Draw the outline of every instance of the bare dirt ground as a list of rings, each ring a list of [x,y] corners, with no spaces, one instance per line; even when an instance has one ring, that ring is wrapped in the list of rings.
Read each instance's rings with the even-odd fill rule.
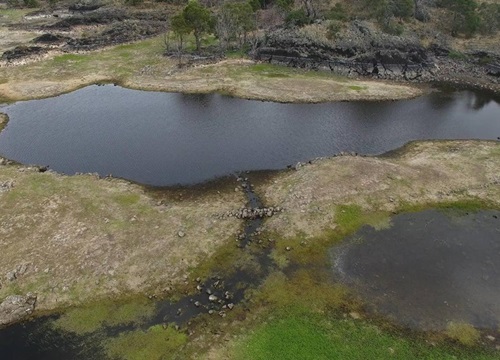
[[[239,208],[245,204],[242,194],[234,191],[234,184],[202,191],[188,189],[147,191],[141,186],[117,179],[99,179],[93,175],[64,176],[49,172],[41,173],[36,169],[18,165],[1,165],[0,170],[0,269],[1,279],[0,300],[12,294],[25,294],[30,291],[38,294],[37,309],[48,310],[72,304],[78,304],[102,298],[149,292],[182,283],[185,276],[203,260],[228,243],[243,225],[239,220],[232,218],[220,220],[214,215]],[[392,157],[363,157],[345,156],[319,160],[298,169],[274,174],[256,187],[267,204],[284,206],[285,212],[266,220],[266,229],[286,238],[301,234],[307,238],[321,235],[324,231],[335,227],[335,216],[339,205],[357,204],[367,211],[391,211],[405,206],[476,198],[500,205],[500,143],[472,141],[414,142]]]

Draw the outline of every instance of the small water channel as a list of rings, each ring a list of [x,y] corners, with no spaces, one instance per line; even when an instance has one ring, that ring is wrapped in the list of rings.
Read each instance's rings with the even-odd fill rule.
[[[498,331],[500,322],[500,211],[483,211],[465,214],[444,213],[436,210],[398,215],[393,218],[390,228],[378,230],[366,225],[340,246],[331,250],[334,273],[339,280],[356,290],[370,306],[369,311],[381,314],[406,327],[428,330],[444,330],[449,322],[465,322],[480,328]]]
[[[331,103],[317,104],[288,104],[243,100],[215,94],[201,95],[137,91],[110,85],[102,86],[90,86],[71,93],[48,99],[19,102],[0,108],[10,116],[10,123],[0,135],[0,155],[25,164],[49,165],[51,169],[68,174],[79,172],[96,172],[102,175],[110,174],[141,183],[159,186],[196,183],[240,171],[284,168],[288,165],[346,151],[368,154],[379,154],[399,147],[411,140],[426,139],[495,139],[500,136],[500,100],[482,93],[467,91],[440,90],[413,100],[401,101]]]

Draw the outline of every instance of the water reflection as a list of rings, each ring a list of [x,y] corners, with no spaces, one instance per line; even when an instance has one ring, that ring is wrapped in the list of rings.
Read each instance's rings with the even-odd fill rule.
[[[401,146],[410,140],[425,139],[495,139],[500,136],[500,103],[484,95],[466,91],[436,92],[420,98],[406,101],[332,103],[320,104],[284,104],[245,100],[216,95],[192,95],[137,91],[111,86],[91,86],[72,93],[49,99],[21,102],[2,108],[11,118],[9,125],[0,135],[0,154],[19,162],[46,165],[57,171],[71,174],[77,172],[97,172],[104,175],[111,174],[151,185],[166,185],[195,183],[242,170],[280,169],[297,162],[345,151],[353,151],[366,154],[378,154]]]

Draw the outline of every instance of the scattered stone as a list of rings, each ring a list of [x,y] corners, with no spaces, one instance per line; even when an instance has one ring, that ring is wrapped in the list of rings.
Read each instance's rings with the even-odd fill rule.
[[[354,312],[350,312],[349,314],[351,318],[357,320],[361,319],[361,315],[359,313],[352,311]]]
[[[493,341],[492,342],[496,340],[496,338],[495,337],[491,335],[487,335],[486,337],[489,341]]]
[[[13,187],[14,189],[14,181],[12,180],[7,180],[9,181],[0,182],[0,193],[10,191]]]
[[[210,294],[208,299],[210,300],[208,301],[215,302],[218,300],[218,297],[212,294]]]
[[[179,231],[178,234],[179,237],[182,238],[186,235],[185,234],[183,231]]]
[[[207,312],[211,315],[215,313],[215,311],[211,309]]]
[[[17,279],[17,275],[16,271],[11,271],[7,273],[6,277],[9,282],[12,282],[16,280]]]
[[[286,251],[290,251],[291,249],[292,248],[288,246],[284,249],[286,249]]]
[[[228,305],[227,303],[227,307],[230,311],[231,310],[234,308],[234,304],[233,303],[229,303]]]

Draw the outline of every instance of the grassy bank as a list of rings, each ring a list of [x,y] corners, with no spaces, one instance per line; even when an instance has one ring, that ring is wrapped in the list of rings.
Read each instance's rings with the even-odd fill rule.
[[[125,296],[136,293],[162,292],[164,288],[181,282],[182,277],[202,260],[210,255],[230,237],[234,237],[241,225],[235,218],[217,222],[212,214],[241,207],[245,201],[241,194],[228,191],[221,195],[214,189],[189,200],[179,201],[175,191],[166,191],[153,197],[141,187],[124,181],[113,179],[99,179],[92,175],[86,175],[67,177],[48,172],[40,174],[37,169],[10,165],[0,167],[0,184],[7,184],[0,193],[0,224],[2,250],[0,272],[3,276],[11,271],[17,274],[15,280],[3,282],[0,291],[0,299],[12,294],[24,294],[30,291],[38,293],[37,308],[44,310],[89,302],[108,297]],[[182,230],[183,236],[177,235]]]
[[[155,38],[81,54],[53,54],[41,60],[20,65],[0,67],[0,98],[4,101],[14,101],[48,97],[71,91],[90,84],[102,82],[113,82],[130,88],[174,92],[197,93],[210,93],[217,92],[244,98],[285,102],[320,102],[342,100],[375,100],[412,98],[422,94],[422,89],[409,86],[370,81],[358,81],[333,75],[329,72],[307,71],[265,64],[257,64],[245,58],[230,58],[215,64],[201,65],[179,69],[177,65],[178,59],[164,57],[165,48],[164,37],[160,36]]]

